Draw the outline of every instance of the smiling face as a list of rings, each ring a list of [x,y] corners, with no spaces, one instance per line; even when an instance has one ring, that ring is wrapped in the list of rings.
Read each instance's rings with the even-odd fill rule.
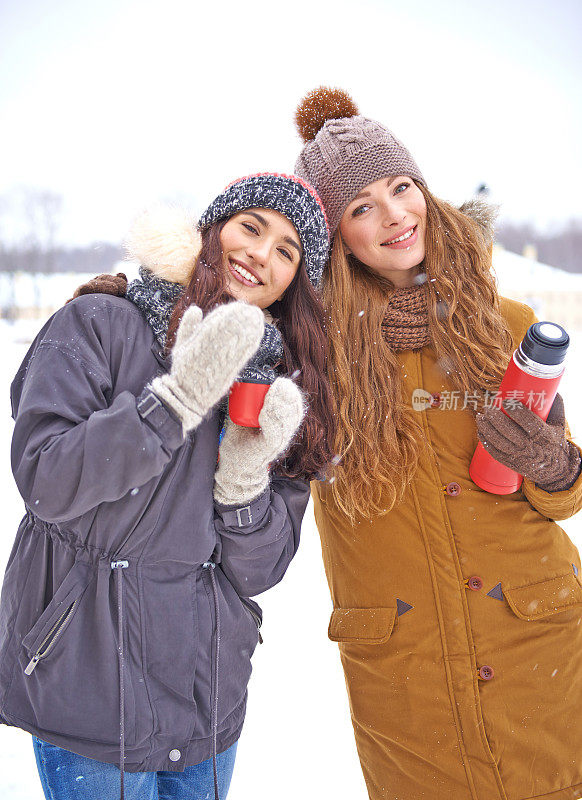
[[[287,218],[275,210],[254,208],[236,214],[227,221],[220,232],[220,240],[223,256],[223,262],[227,275],[227,290],[234,297],[248,302],[261,308],[266,308],[281,297],[292,281],[301,262],[302,252],[300,240],[295,228]]]
[[[383,277],[388,279],[397,287],[411,286],[425,255],[426,205],[423,194],[409,176],[396,176],[374,182],[365,187],[348,206],[340,221],[339,230],[347,248],[358,260]]]

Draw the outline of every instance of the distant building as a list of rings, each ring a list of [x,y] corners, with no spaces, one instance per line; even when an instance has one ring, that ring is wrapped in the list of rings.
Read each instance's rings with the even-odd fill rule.
[[[521,256],[495,245],[493,252],[493,264],[500,294],[526,303],[532,307],[539,318],[554,321],[562,325],[568,330],[582,331],[582,274],[567,272],[541,263],[530,257]],[[17,272],[12,273],[0,273],[0,318],[45,320],[68,300],[76,287],[93,277],[95,273],[56,273],[52,274]],[[110,272],[124,271],[130,280],[137,276],[137,265],[133,262],[124,261],[114,265]]]
[[[37,273],[18,271],[16,272],[0,272],[0,318],[9,320],[24,319],[43,321],[47,319],[70,299],[75,289],[95,276],[96,272],[86,272]],[[138,276],[138,264],[130,261],[119,261],[110,269],[111,273],[124,272],[130,280]]]
[[[567,272],[539,262],[533,258],[516,254],[495,245],[493,251],[493,267],[498,280],[498,289],[500,294],[525,303],[533,308],[538,318],[556,322],[571,331],[582,331],[582,274]]]

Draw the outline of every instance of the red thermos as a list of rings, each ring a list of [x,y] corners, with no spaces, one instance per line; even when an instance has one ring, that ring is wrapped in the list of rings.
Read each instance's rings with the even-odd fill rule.
[[[499,388],[499,398],[520,401],[545,421],[555,398],[560,380],[564,370],[564,361],[570,340],[566,331],[559,325],[549,322],[538,322],[529,327],[520,345],[514,352]],[[469,468],[469,474],[474,483],[486,491],[500,495],[513,493],[521,487],[522,476],[495,460],[479,442]]]

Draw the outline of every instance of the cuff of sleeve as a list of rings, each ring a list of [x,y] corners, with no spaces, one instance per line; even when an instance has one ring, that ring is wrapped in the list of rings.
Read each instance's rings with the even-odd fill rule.
[[[580,474],[575,482],[569,489],[553,492],[547,492],[525,477],[523,483],[523,493],[532,506],[542,515],[553,520],[562,520],[571,517],[582,508],[582,474]],[[572,442],[575,447],[582,453],[577,445]]]
[[[144,420],[160,438],[167,450],[174,450],[182,444],[184,440],[182,423],[162,401],[146,386],[137,400],[137,411]]]
[[[215,508],[224,525],[231,528],[248,528],[254,525],[262,519],[266,513],[271,503],[270,493],[270,489],[268,486],[258,497],[241,506],[234,507],[215,502]]]

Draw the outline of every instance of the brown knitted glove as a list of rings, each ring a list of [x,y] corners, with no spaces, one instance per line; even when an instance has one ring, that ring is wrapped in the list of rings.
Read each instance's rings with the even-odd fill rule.
[[[570,488],[579,476],[581,467],[581,458],[578,449],[570,442],[566,440],[565,431],[564,405],[561,396],[557,394],[546,423],[523,404],[515,401],[504,401],[505,414],[500,408],[490,408],[476,415],[477,430],[480,441],[494,459],[532,481],[545,491],[554,492]]]
[[[103,293],[118,296],[124,296],[127,288],[127,276],[123,273],[118,273],[115,275],[104,273],[93,278],[86,283],[79,286],[74,292],[73,297],[68,300],[67,303],[76,298],[82,295],[94,293]]]

